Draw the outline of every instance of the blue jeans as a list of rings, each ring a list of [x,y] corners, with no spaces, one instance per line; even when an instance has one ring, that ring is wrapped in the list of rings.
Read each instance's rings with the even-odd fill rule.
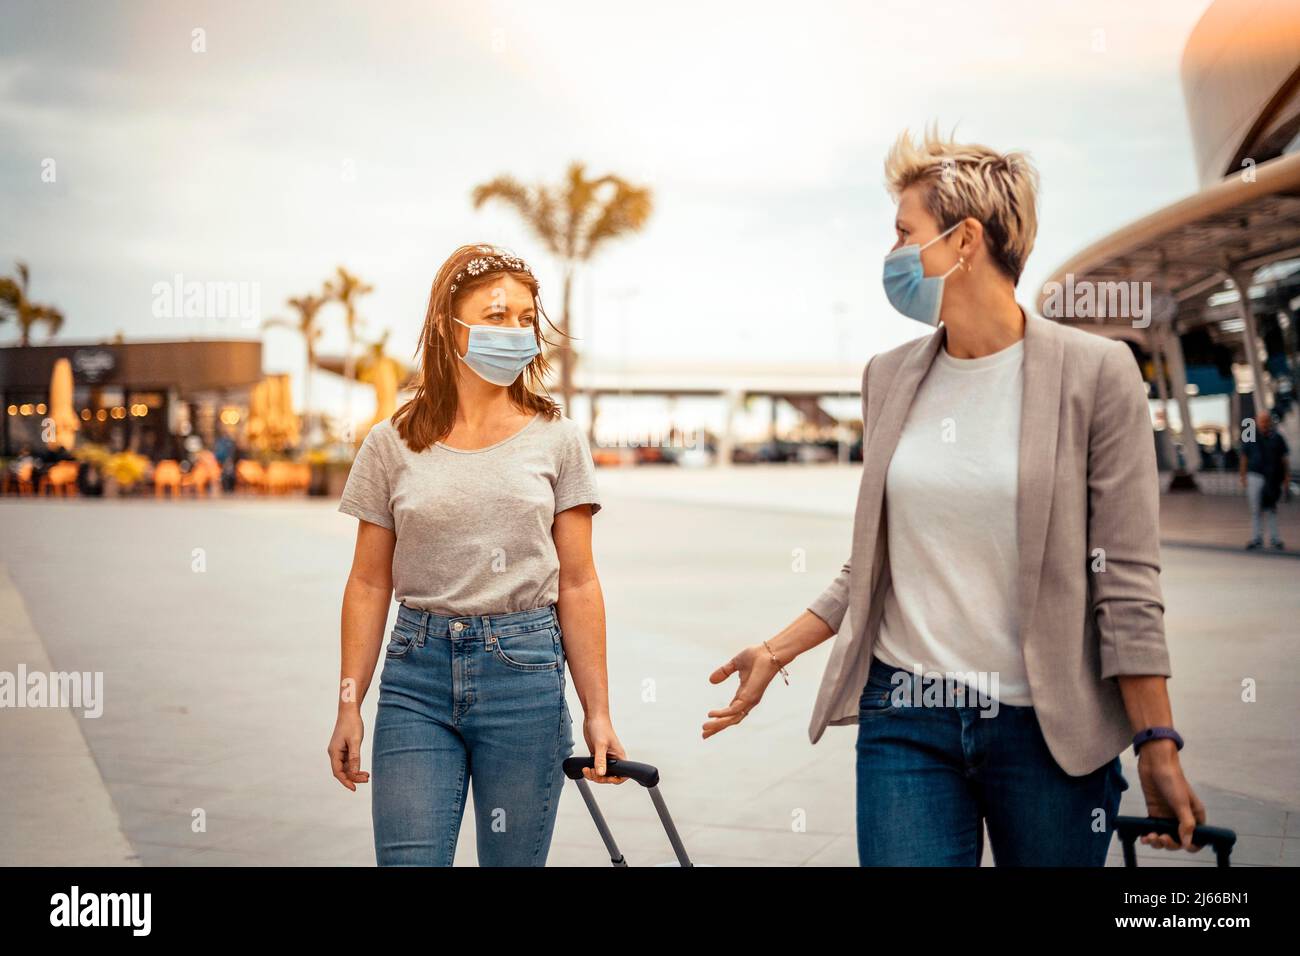
[[[1061,769],[1048,749],[1032,707],[997,704],[996,716],[973,701],[945,700],[944,706],[920,706],[921,695],[913,690],[910,700],[895,693],[894,673],[907,674],[907,683],[915,689],[922,681],[874,657],[860,701],[857,749],[857,834],[860,866],[979,866],[983,848],[983,826],[986,822],[996,866],[1104,866],[1122,791],[1128,788],[1118,756],[1084,776],[1071,776]]]
[[[1276,504],[1270,509],[1262,509],[1262,497],[1266,481],[1265,475],[1250,470],[1247,475],[1247,494],[1252,520],[1252,542],[1263,542],[1262,516],[1267,516],[1270,534],[1270,543],[1276,543],[1280,541],[1279,519]]]
[[[548,853],[564,778],[560,762],[573,752],[572,724],[565,698],[565,662],[560,625],[554,606],[509,614],[446,618],[401,605],[385,654],[374,733],[371,780],[374,838],[378,865],[452,865],[468,787],[472,784],[477,832],[478,859],[481,866],[542,866]]]

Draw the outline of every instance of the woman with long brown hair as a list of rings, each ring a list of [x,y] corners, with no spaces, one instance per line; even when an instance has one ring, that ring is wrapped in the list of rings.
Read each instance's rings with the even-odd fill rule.
[[[584,710],[583,734],[596,766],[583,772],[592,781],[619,783],[625,778],[606,776],[606,757],[626,757],[609,718],[603,598],[591,551],[592,516],[600,509],[592,459],[582,432],[545,393],[539,285],[526,262],[489,245],[466,245],[453,252],[434,278],[421,340],[421,374],[415,397],[367,434],[354,463],[338,510],[361,519],[342,608],[342,692],[329,752],[335,777],[351,791],[371,778],[359,762],[363,730],[360,708],[376,666],[392,595],[401,603],[384,655],[374,739],[372,816],[378,865],[452,865],[467,791],[473,787],[479,865],[544,865],[564,777],[560,762],[572,752],[571,720],[565,700],[566,662]]]

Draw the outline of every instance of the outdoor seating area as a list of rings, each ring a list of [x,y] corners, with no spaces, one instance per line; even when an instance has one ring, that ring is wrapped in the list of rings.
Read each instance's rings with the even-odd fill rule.
[[[9,495],[40,495],[51,494],[61,496],[67,496],[76,493],[77,465],[72,462],[58,462],[38,478],[33,462],[19,462],[12,469],[6,468],[0,476],[0,494]]]
[[[46,463],[30,456],[11,460],[0,459],[0,497],[148,497],[164,499],[217,497],[232,494],[263,495],[291,495],[308,493],[313,485],[313,463],[305,461],[241,459],[223,480],[223,468],[212,453],[204,449],[192,460],[163,459],[155,462],[134,453],[97,454],[92,450],[73,458]]]
[[[254,460],[246,459],[239,462],[236,467],[237,488],[250,493],[263,494],[287,494],[307,491],[311,483],[311,465],[305,462],[273,461],[265,466]]]

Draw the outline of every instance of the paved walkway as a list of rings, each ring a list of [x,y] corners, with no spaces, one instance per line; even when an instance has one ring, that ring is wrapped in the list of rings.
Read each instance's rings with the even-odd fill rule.
[[[1232,496],[1190,493],[1174,493],[1162,495],[1162,538],[1166,544],[1238,550],[1242,550],[1251,536],[1251,523],[1248,504],[1244,496]],[[1283,542],[1290,550],[1279,553],[1271,549],[1257,553],[1274,557],[1300,558],[1300,502],[1282,502],[1278,508],[1278,521]]]
[[[83,719],[71,710],[19,708],[0,710],[0,759],[7,771],[0,773],[0,864],[29,863],[49,865],[108,866],[139,864],[139,859],[121,830],[117,812],[78,723]],[[27,674],[49,674],[53,667],[28,615],[21,595],[0,563],[0,672],[16,676],[23,667]]]
[[[303,500],[145,501],[0,501],[0,566],[0,666],[104,672],[108,703],[98,720],[51,710],[0,711],[0,743],[9,771],[0,779],[0,863],[131,862],[133,854],[146,864],[373,864],[368,792],[348,793],[329,776],[324,749],[333,723],[339,601],[356,526],[329,503]],[[854,469],[735,469],[729,472],[601,472],[606,508],[596,520],[596,548],[609,611],[610,674],[617,728],[633,755],[661,765],[664,793],[693,855],[710,864],[854,865],[852,728],[830,728],[816,747],[807,743],[807,723],[827,647],[795,662],[790,688],[777,684],[744,725],[702,742],[699,725],[729,694],[706,683],[707,673],[737,649],[779,628],[831,579],[848,550]],[[1170,686],[1178,722],[1189,740],[1183,764],[1215,821],[1240,832],[1237,865],[1300,864],[1300,765],[1294,736],[1300,721],[1300,663],[1294,650],[1300,598],[1292,562],[1261,555],[1172,547],[1165,549],[1163,575],[1174,676]],[[631,784],[597,791],[630,862],[668,862],[672,855],[644,792]],[[552,865],[601,864],[604,852],[576,791],[569,785],[559,811]],[[1149,864],[1210,865],[1210,857],[1141,850]],[[1135,768],[1127,755],[1124,812],[1140,813]],[[458,863],[474,862],[471,808],[458,850]],[[1256,702],[1240,700],[1247,677],[1257,684]],[[363,711],[373,727],[374,693]],[[791,561],[798,548],[807,570]]]
[[[601,487],[644,500],[674,501],[806,514],[853,517],[861,466],[772,465],[693,470],[676,468],[607,469],[601,472]],[[1251,534],[1250,514],[1244,494],[1232,493],[1238,488],[1233,475],[1214,474],[1202,476],[1201,480],[1210,493],[1177,493],[1161,495],[1161,535],[1163,544],[1214,548],[1234,551],[1243,550]],[[1283,540],[1292,550],[1280,553],[1270,550],[1258,552],[1258,556],[1300,558],[1300,501],[1281,502],[1277,511]],[[1168,486],[1169,475],[1164,475],[1161,486]]]

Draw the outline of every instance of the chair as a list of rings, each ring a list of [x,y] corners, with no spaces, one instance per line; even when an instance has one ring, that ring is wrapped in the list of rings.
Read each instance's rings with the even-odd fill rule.
[[[267,477],[265,471],[257,461],[249,459],[241,459],[236,466],[237,487],[243,487],[263,494],[267,488]]]
[[[293,469],[291,463],[277,460],[270,463],[267,470],[267,485],[270,492],[276,494],[281,494],[291,489],[293,480]]]
[[[184,477],[182,483],[184,487],[191,488],[195,493],[196,497],[203,495],[205,488],[208,494],[215,494],[215,487],[220,478],[220,467],[212,453],[206,450],[201,452],[191,469]]]
[[[44,495],[49,491],[64,497],[76,493],[76,483],[79,467],[76,461],[62,461],[53,464],[41,478],[38,494]]]
[[[165,490],[169,490],[173,498],[179,497],[182,480],[182,476],[178,461],[173,460],[161,460],[155,465],[154,472],[155,497],[162,497]]]

